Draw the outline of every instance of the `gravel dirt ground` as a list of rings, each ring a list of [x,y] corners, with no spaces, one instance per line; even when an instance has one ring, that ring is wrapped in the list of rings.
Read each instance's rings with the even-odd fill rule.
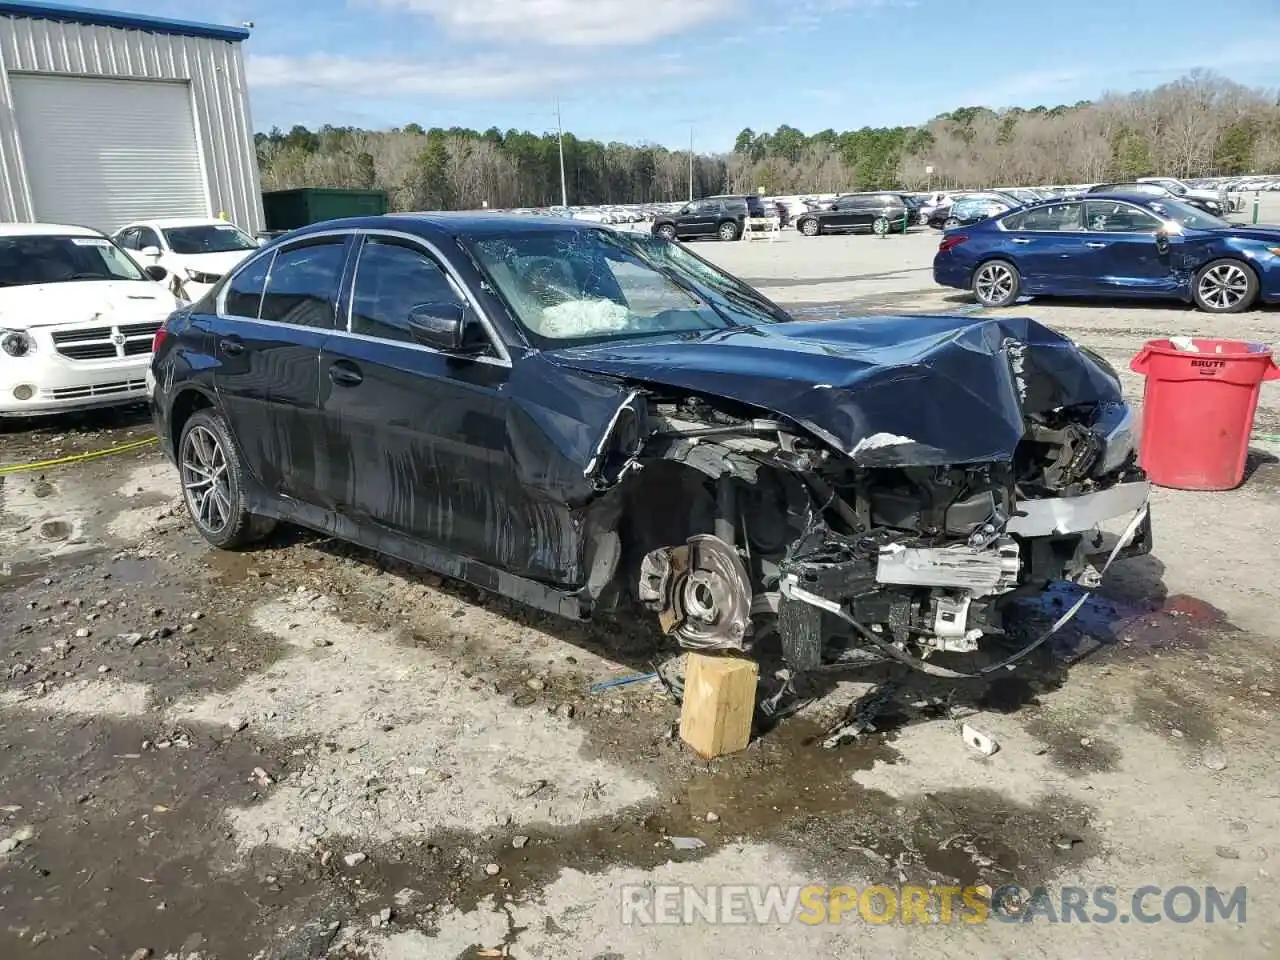
[[[591,694],[591,683],[650,669],[656,640],[644,624],[568,624],[313,534],[286,529],[247,554],[215,553],[197,538],[178,502],[176,476],[152,444],[102,459],[0,474],[0,957],[220,960],[339,957],[455,958],[922,957],[1275,957],[1280,949],[1280,726],[1277,722],[1279,459],[1280,384],[1265,387],[1245,485],[1229,493],[1156,492],[1154,555],[1118,564],[1067,636],[1036,664],[989,684],[921,690],[949,698],[952,709],[912,723],[892,714],[865,743],[823,751],[819,734],[866,683],[843,681],[815,706],[764,733],[742,754],[706,763],[691,756],[672,732],[679,710],[653,682]],[[1115,922],[915,923],[818,923],[629,925],[618,893],[628,883],[693,885],[903,884],[1118,888]],[[839,237],[699,245],[696,249],[812,320],[859,313],[977,311],[966,295],[933,287],[929,266],[937,235],[924,231],[897,238]],[[1220,335],[1274,342],[1280,310],[1213,319],[1176,304],[1030,302],[1014,308],[1094,346],[1122,371],[1145,339],[1173,334]],[[146,411],[122,411],[0,426],[0,465],[24,464],[147,438]],[[1213,922],[1128,922],[1130,894],[1142,886],[1247,889],[1247,914]],[[980,757],[961,742],[959,715],[997,738],[1000,751]],[[679,850],[670,837],[698,838],[704,846]],[[1138,402],[1143,383],[1126,373],[1126,390]]]

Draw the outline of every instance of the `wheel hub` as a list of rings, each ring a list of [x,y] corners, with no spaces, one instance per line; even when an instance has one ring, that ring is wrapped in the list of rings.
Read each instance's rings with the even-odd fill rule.
[[[682,646],[692,649],[746,650],[751,632],[752,592],[746,569],[735,550],[719,538],[709,535],[696,535],[683,546],[663,548],[649,553],[642,562],[639,589],[640,600],[657,612],[664,632],[675,635]]]

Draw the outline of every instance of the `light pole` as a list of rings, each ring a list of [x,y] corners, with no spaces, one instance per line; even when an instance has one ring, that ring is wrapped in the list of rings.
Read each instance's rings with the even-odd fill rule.
[[[564,158],[563,133],[559,98],[557,96],[555,104],[558,137],[559,159],[559,166],[562,200],[562,206],[567,210],[568,206],[567,199],[567,190]]]
[[[688,201],[692,202],[694,198],[694,128],[691,123],[690,129],[689,152],[688,183]]]

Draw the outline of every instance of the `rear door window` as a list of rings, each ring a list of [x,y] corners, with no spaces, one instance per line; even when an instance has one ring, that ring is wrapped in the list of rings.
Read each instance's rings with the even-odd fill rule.
[[[278,251],[268,277],[260,314],[262,320],[321,328],[332,328],[335,324],[335,302],[346,259],[346,237],[335,237],[297,245]]]
[[[1007,229],[1038,232],[1065,232],[1082,230],[1081,203],[1068,203],[1035,207],[1003,221]],[[1011,221],[1016,219],[1019,225],[1014,225]]]

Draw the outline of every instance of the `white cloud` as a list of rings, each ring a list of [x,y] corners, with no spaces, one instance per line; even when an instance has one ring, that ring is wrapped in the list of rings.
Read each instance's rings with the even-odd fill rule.
[[[471,99],[506,98],[545,93],[569,83],[582,80],[587,74],[585,66],[567,64],[517,63],[503,59],[481,60],[449,64],[426,60],[366,59],[336,55],[291,56],[251,55],[246,58],[246,70],[251,86],[258,89],[279,88],[306,88],[364,95],[380,98],[425,94],[452,99]]]
[[[997,80],[994,85],[981,89],[970,90],[955,101],[962,105],[1000,108],[1026,104],[1031,100],[1039,101],[1046,97],[1051,98],[1066,91],[1078,89],[1079,84],[1085,80],[1085,75],[1079,72],[1067,70],[1043,70],[1011,75]]]
[[[574,47],[634,46],[661,39],[724,16],[740,6],[740,0],[460,0],[363,0],[384,9],[406,11],[428,15],[459,35],[506,41],[532,41],[548,45]]]

